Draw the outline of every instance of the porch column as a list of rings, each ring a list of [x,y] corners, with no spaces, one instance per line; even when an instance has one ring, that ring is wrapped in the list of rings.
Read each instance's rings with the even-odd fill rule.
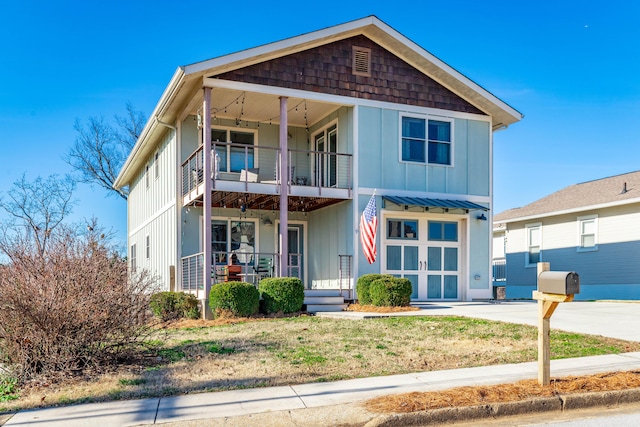
[[[287,97],[280,97],[280,130],[279,135],[280,163],[279,167],[280,187],[280,227],[279,231],[280,253],[280,266],[279,277],[287,276],[288,272],[288,186],[287,182],[289,178],[288,165],[288,153],[287,138],[288,134],[287,130],[288,124]]]
[[[211,88],[205,86],[202,112],[203,160],[203,178],[204,190],[203,199],[203,255],[204,259],[203,266],[203,279],[205,294],[202,300],[207,301],[211,287],[212,260],[211,245],[212,234],[211,225],[211,206],[212,190],[211,169],[211,125],[210,111],[211,99]],[[206,316],[207,308],[206,306],[202,308],[203,317]]]

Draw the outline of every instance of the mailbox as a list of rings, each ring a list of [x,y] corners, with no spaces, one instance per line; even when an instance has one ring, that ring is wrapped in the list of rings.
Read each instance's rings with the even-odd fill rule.
[[[579,275],[574,272],[550,271],[542,271],[538,277],[538,291],[545,293],[570,295],[579,293]]]

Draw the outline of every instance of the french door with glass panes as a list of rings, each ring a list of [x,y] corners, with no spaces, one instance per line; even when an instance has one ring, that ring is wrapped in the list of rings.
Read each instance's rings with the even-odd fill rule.
[[[411,299],[416,301],[429,300],[459,300],[460,262],[461,248],[459,232],[459,223],[455,221],[449,221],[418,219],[393,218],[388,217],[385,222],[385,272],[398,277],[404,277],[410,280],[412,284],[412,292]]]
[[[318,133],[314,136],[315,162],[313,168],[315,172],[314,181],[315,185],[323,187],[335,187],[338,181],[337,160],[337,150],[338,146],[337,131],[337,125],[334,124]]]

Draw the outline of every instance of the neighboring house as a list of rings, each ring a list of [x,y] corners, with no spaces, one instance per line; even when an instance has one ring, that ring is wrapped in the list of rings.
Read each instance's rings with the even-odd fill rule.
[[[373,16],[315,32],[178,68],[156,107],[118,177],[116,187],[130,186],[127,215],[130,265],[154,271],[166,288],[193,292],[204,302],[213,282],[228,279],[224,267],[233,257],[242,268],[240,278],[252,282],[269,275],[298,276],[308,288],[339,288],[353,291],[355,279],[365,273],[389,273],[412,280],[414,300],[466,300],[491,297],[490,268],[493,132],[520,120],[523,115]],[[360,251],[359,218],[375,190],[378,220],[377,261],[370,265]]]
[[[640,171],[572,185],[523,207],[512,209],[494,216],[494,264],[501,261],[495,248],[504,246],[506,256],[506,298],[531,298],[531,292],[536,289],[537,262],[549,262],[552,270],[578,272],[580,279],[580,294],[576,295],[576,299],[640,299]]]

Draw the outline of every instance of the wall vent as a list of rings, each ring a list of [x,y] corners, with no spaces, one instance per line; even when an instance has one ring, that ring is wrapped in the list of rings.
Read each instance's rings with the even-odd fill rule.
[[[357,46],[353,46],[353,66],[352,64],[353,75],[362,76],[371,76],[371,49]]]

